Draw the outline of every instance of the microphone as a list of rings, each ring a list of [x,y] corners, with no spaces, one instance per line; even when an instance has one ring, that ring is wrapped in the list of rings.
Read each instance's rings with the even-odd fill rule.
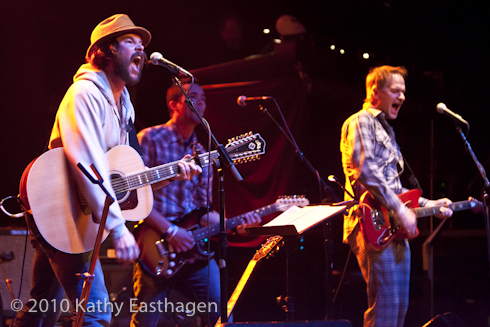
[[[151,54],[149,62],[150,62],[154,65],[162,66],[168,69],[172,74],[177,75],[180,73],[187,76],[192,77],[193,75],[189,72],[183,68],[170,61],[165,58],[164,58],[162,54],[158,52],[155,52]]]
[[[338,180],[335,175],[329,175],[327,178],[330,182],[338,184],[343,191],[349,195],[349,196],[353,199],[344,201],[334,204],[332,205],[352,205],[357,204],[357,200],[355,200],[355,198],[352,194],[352,193],[345,189],[345,188]]]
[[[442,103],[437,104],[436,108],[437,112],[441,114],[445,114],[453,119],[454,120],[463,123],[468,126],[469,125],[467,121],[465,120],[459,115],[453,112],[449,109],[447,107],[444,103],[440,102]]]
[[[251,97],[247,97],[243,95],[242,95],[237,98],[237,104],[240,106],[245,106],[248,104],[245,102],[250,101],[262,101],[270,99],[272,99],[273,98],[269,96]]]

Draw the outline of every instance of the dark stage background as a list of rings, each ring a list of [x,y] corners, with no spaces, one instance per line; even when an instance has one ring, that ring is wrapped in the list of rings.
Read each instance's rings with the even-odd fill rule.
[[[483,181],[451,120],[435,112],[436,103],[443,102],[471,124],[468,140],[484,168],[489,168],[490,158],[487,104],[488,72],[485,57],[488,40],[488,2],[480,1],[327,1],[184,1],[23,1],[1,3],[2,69],[0,106],[2,151],[0,198],[18,194],[18,184],[24,168],[45,149],[58,105],[78,68],[83,62],[92,29],[103,19],[115,13],[127,13],[135,23],[150,30],[153,36],[146,53],[160,52],[168,59],[195,73],[207,90],[208,108],[205,114],[219,142],[226,143],[228,138],[250,131],[261,134],[267,142],[266,154],[258,161],[237,166],[245,180],[238,184],[228,172],[225,177],[226,209],[229,217],[272,203],[282,194],[304,194],[315,204],[326,195],[319,193],[315,175],[306,169],[280,130],[254,103],[242,108],[235,103],[239,95],[255,96],[268,95],[276,99],[301,150],[323,178],[333,173],[343,182],[338,143],[342,121],[361,107],[364,96],[364,78],[370,68],[381,64],[404,65],[408,70],[407,99],[397,120],[392,123],[403,152],[421,183],[427,197],[431,193],[431,155],[433,159],[433,196],[462,200],[472,196],[482,200]],[[444,227],[435,249],[435,313],[453,311],[469,326],[486,326],[489,315],[489,272],[484,219],[481,214],[458,212]],[[324,319],[326,311],[325,259],[323,226],[319,226],[305,234],[304,242],[294,244],[290,259],[290,291],[296,299],[296,320]],[[285,315],[275,303],[275,297],[286,293],[286,254],[282,252],[258,266],[236,308],[235,321],[285,320]],[[137,128],[163,123],[169,118],[165,105],[165,91],[171,82],[170,75],[163,67],[145,68],[142,81],[130,90],[137,113]],[[406,326],[420,326],[430,319],[426,273],[422,269],[422,244],[428,235],[429,219],[419,221],[421,236],[413,242],[412,300]],[[350,258],[344,284],[337,298],[333,318],[351,320],[356,327],[361,323],[365,302],[364,287],[354,258]],[[308,34],[296,42],[292,52],[273,45],[272,40],[280,36],[273,25],[282,14],[294,15],[305,27]],[[222,18],[233,14],[244,27],[240,50],[226,52],[217,41],[217,29]],[[254,246],[230,248],[230,292],[261,240],[233,238],[232,242]],[[342,216],[332,218],[334,249],[332,285],[336,288],[349,248],[341,243]],[[1,213],[0,227],[23,224]],[[265,102],[265,106],[279,122],[281,117],[273,102]],[[341,197],[340,188],[327,182],[336,196]],[[269,35],[262,34],[263,27],[272,29]],[[200,131],[201,141],[206,144],[205,132]],[[363,52],[371,53],[369,59],[362,59]],[[250,55],[255,57],[232,62]]]

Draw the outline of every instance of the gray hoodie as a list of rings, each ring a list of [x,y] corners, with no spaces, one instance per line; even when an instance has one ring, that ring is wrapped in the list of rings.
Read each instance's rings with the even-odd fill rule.
[[[134,122],[135,112],[126,88],[122,91],[121,100],[123,117],[120,117],[110,84],[105,73],[90,64],[83,64],[74,76],[74,82],[68,90],[59,107],[51,134],[49,148],[63,147],[70,168],[80,190],[92,211],[101,218],[104,205],[105,195],[97,184],[92,184],[84,174],[77,167],[78,162],[91,172],[90,165],[94,165],[104,179],[104,186],[114,195],[109,176],[109,165],[105,152],[118,145],[129,145],[128,134],[125,128],[130,118]],[[112,204],[106,222],[106,230],[111,232],[113,239],[122,236],[129,232],[125,225],[119,205]],[[63,231],[64,226],[60,226],[60,235],[74,233],[69,230]],[[96,229],[87,233],[96,233]],[[75,249],[79,245],[73,244]]]

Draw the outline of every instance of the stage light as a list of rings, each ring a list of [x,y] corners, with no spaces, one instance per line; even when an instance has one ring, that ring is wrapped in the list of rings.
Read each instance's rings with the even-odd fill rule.
[[[369,53],[363,53],[362,57],[365,59],[369,59],[370,56]]]
[[[345,50],[343,49],[341,49],[339,50],[340,54],[345,54]]]
[[[335,50],[336,46],[335,48],[335,45],[331,45],[330,48],[331,50]]]
[[[266,28],[264,29],[263,30],[264,35],[265,34],[269,34],[270,33],[270,29]]]

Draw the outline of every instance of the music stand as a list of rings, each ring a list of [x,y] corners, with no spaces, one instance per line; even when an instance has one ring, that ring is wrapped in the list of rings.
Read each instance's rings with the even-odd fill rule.
[[[271,235],[291,236],[300,235],[305,232],[305,231],[345,210],[348,205],[341,205],[337,206],[329,205],[313,205],[301,208],[293,206],[268,223],[261,226],[247,227],[245,228],[250,236]]]
[[[250,236],[269,235],[277,235],[294,237],[300,235],[311,228],[328,219],[342,212],[350,206],[348,205],[314,205],[301,208],[294,206],[290,208],[280,215],[268,223],[262,226],[250,227],[245,228]],[[293,320],[294,308],[294,299],[289,296],[289,251],[287,252],[286,275],[286,298],[279,297],[277,300],[281,302],[283,308],[286,313],[287,321]],[[331,262],[331,255],[327,253],[327,269],[326,273],[327,279],[327,301],[328,305],[327,310],[329,316],[331,311],[332,297],[330,290],[331,286],[332,267]]]

